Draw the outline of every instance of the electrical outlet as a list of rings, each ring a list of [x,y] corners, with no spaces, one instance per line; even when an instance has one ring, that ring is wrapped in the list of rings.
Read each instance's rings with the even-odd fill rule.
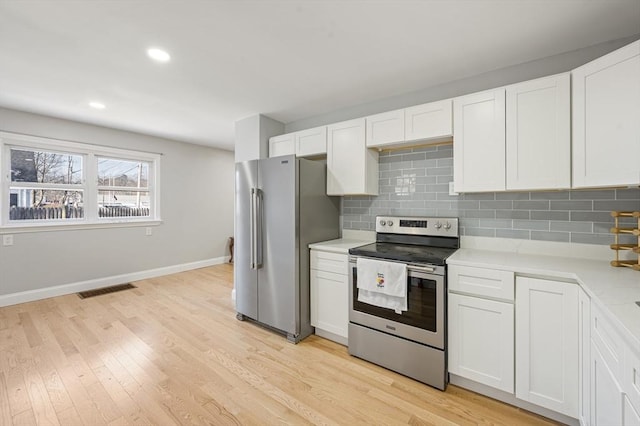
[[[14,244],[14,240],[13,235],[3,235],[2,242],[3,240],[3,246],[11,246]]]
[[[460,194],[456,192],[454,190],[454,182],[449,182],[449,195],[452,196],[456,196]]]
[[[150,227],[146,227],[145,234],[147,236],[152,236],[153,232],[153,229]]]

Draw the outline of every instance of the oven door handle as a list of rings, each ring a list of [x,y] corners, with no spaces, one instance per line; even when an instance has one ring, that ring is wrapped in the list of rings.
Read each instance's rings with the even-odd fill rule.
[[[436,269],[431,267],[422,267],[412,266],[408,266],[408,271],[412,271],[423,272],[432,273],[436,271]]]

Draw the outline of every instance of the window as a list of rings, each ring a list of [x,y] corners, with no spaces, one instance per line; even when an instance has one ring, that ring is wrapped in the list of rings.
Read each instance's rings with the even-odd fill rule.
[[[97,157],[98,183],[98,217],[148,217],[150,212],[150,200],[148,187],[150,163],[146,162],[102,157]]]
[[[159,220],[159,207],[156,183],[159,169],[159,155],[13,134],[0,132],[0,168],[2,172],[2,186],[0,190],[0,225],[7,227],[57,226],[64,225],[91,225]]]

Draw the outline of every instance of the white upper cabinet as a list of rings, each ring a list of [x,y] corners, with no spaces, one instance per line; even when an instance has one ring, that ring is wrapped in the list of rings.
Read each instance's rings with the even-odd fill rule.
[[[573,141],[572,147],[573,161],[573,187],[596,187],[640,184],[640,103],[640,40],[626,46],[572,71]]]
[[[459,192],[505,191],[505,89],[501,88],[456,98],[453,100],[454,118],[454,191]]]
[[[366,137],[365,124],[365,119],[361,118],[334,124],[327,126],[327,195],[378,195],[378,153],[372,149],[368,149],[365,142]]]
[[[452,111],[452,100],[449,99],[441,101],[428,103],[404,109],[404,134],[406,142],[425,140],[442,141],[451,139],[453,134]]]
[[[294,133],[271,137],[269,140],[269,157],[275,157],[279,156],[295,154],[295,144]]]
[[[404,110],[396,110],[366,117],[366,143],[367,147],[379,147],[395,145],[405,141],[405,131],[404,118],[405,120]]]
[[[295,141],[295,150],[296,156],[301,157],[316,156],[325,155],[327,151],[327,127],[324,126],[301,131],[294,133]]]
[[[308,157],[325,155],[327,151],[326,145],[327,139],[327,126],[319,127],[272,137],[269,140],[269,157],[273,157],[294,154],[298,157]]]
[[[566,73],[511,85],[506,88],[506,190],[561,189],[570,189],[571,164],[570,159],[570,75]]]

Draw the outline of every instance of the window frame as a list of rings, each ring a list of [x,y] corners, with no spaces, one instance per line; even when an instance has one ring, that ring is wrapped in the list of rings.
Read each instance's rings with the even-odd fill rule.
[[[46,230],[55,230],[128,226],[144,226],[161,223],[160,208],[160,164],[161,154],[102,146],[0,131],[0,233],[15,232],[32,232]],[[149,195],[149,216],[98,217],[98,193],[101,188],[98,181],[98,161],[101,157],[125,161],[144,162],[149,164],[147,187],[144,188]],[[10,187],[41,187],[54,190],[75,190],[83,192],[83,218],[63,219],[9,220],[10,203],[9,201]],[[55,153],[78,155],[82,157],[82,182],[78,184],[51,184],[11,181],[11,149],[31,151],[38,150]],[[123,188],[122,190],[140,191],[140,188]]]

